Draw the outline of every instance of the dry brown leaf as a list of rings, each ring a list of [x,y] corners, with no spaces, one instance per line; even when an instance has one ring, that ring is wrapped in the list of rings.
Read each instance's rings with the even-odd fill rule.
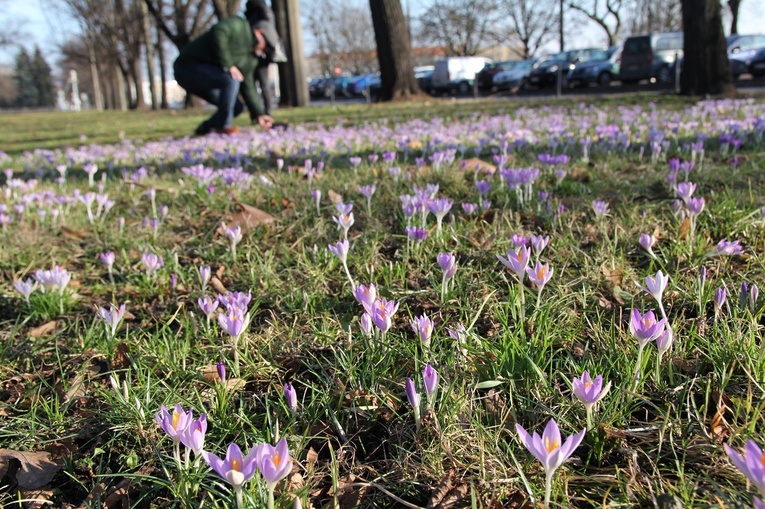
[[[229,292],[228,291],[222,283],[217,277],[212,277],[210,281],[210,283],[213,289],[218,293],[222,295],[224,295]]]
[[[128,345],[123,342],[120,342],[117,347],[114,354],[111,365],[113,369],[118,369],[116,370],[127,368],[130,364],[130,349]]]
[[[0,449],[0,479],[4,476],[7,470],[8,462],[10,458],[17,458],[21,463],[22,467],[16,476],[19,488],[23,490],[35,490],[41,488],[46,485],[51,481],[58,471],[62,469],[63,465],[50,459],[50,454],[46,452],[23,452],[6,449]]]
[[[656,226],[652,234],[655,239],[659,240],[661,237],[661,231],[659,227],[660,226]]]
[[[242,210],[225,220],[226,227],[234,227],[239,226],[244,234],[246,234],[257,226],[270,224],[274,222],[276,218],[256,207],[239,202],[237,204]],[[218,234],[224,235],[224,229],[222,225],[218,229]]]
[[[306,455],[305,466],[306,472],[310,473],[314,470],[315,466],[318,461],[318,454],[314,448],[310,447]]]
[[[81,231],[77,231],[62,225],[61,227],[61,231],[64,235],[72,238],[83,239],[89,235],[85,232]]]
[[[720,443],[730,434],[730,426],[725,417],[726,411],[731,411],[732,402],[728,396],[718,391],[712,391],[712,397],[716,404],[717,410],[710,422],[710,431],[717,442]]]
[[[50,321],[33,329],[29,332],[29,336],[35,339],[38,339],[42,337],[50,334],[57,329],[57,321]]]
[[[482,173],[488,175],[493,175],[496,171],[496,166],[486,162],[474,157],[463,161],[463,166],[466,171],[473,171],[476,173]]]
[[[456,473],[452,470],[450,470],[435,489],[427,505],[427,509],[446,509],[456,505],[463,501],[468,496],[468,485],[465,483],[456,479]]]
[[[686,216],[683,222],[679,228],[678,233],[677,240],[683,240],[689,236],[691,228],[691,221],[689,216]]]
[[[55,493],[51,490],[34,490],[22,492],[22,495],[25,500],[24,505],[25,509],[35,509],[45,507],[52,505],[51,499],[52,499]],[[11,504],[10,507],[14,507]]]
[[[624,270],[621,268],[608,269],[605,264],[601,267],[601,271],[609,283],[614,286],[622,286],[623,280]]]
[[[331,202],[336,205],[337,204],[343,202],[343,198],[342,195],[341,195],[330,189],[331,190],[328,190],[327,194]]]
[[[422,149],[423,146],[421,142],[417,140],[413,140],[407,143],[407,147],[410,149],[417,150]]]

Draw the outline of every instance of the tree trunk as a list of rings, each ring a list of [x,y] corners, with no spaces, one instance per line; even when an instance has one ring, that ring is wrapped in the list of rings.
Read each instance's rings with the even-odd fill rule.
[[[96,111],[100,111],[104,109],[104,102],[101,88],[100,77],[97,62],[97,58],[93,40],[90,34],[87,35],[88,52],[91,76],[91,82],[94,93],[94,107]]]
[[[738,34],[738,23],[739,11],[741,0],[728,0],[728,6],[730,10],[731,16],[730,35]]]
[[[116,106],[122,111],[127,110],[127,105],[125,83],[125,75],[124,71],[120,66],[116,66],[115,73],[116,77],[115,81],[116,87],[115,92],[116,96]]]
[[[280,106],[308,106],[310,102],[306,77],[305,61],[303,49],[303,41],[300,14],[300,2],[296,0],[273,0],[272,4],[276,25],[283,42],[288,59],[286,63],[279,63],[280,83]]]
[[[162,34],[161,30],[157,30],[157,40],[156,44],[158,65],[160,74],[160,109],[168,109],[167,90],[167,82],[165,62],[165,56],[164,52]]]
[[[377,48],[377,53],[381,75],[381,84],[380,101],[389,101],[397,98],[420,94],[414,74],[412,59],[411,45],[406,22],[400,0],[370,0],[370,4]]]
[[[684,67],[681,78],[681,90],[684,95],[698,95],[730,93],[735,90],[732,78],[725,37],[722,24],[722,7],[719,0],[682,0],[682,6],[684,37]]]
[[[154,59],[155,61],[153,43],[151,39],[151,28],[148,10],[145,2],[139,2],[141,9],[141,25],[143,34],[143,41],[145,48],[145,53],[147,68],[147,75],[149,83],[151,109],[157,110],[157,96],[155,88]]]

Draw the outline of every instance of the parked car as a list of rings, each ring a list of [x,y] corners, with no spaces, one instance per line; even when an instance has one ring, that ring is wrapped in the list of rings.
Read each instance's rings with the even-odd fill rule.
[[[427,94],[431,94],[432,90],[432,80],[433,70],[421,73],[414,73],[417,80],[418,86],[423,92]]]
[[[611,82],[619,75],[619,60],[621,56],[621,46],[613,46],[605,50],[597,52],[587,61],[577,64],[574,69],[570,71],[568,78],[569,87],[574,88],[581,86],[586,86],[594,83],[603,87],[609,86]]]
[[[750,65],[750,71],[753,76],[765,76],[765,48],[762,48],[752,57]]]
[[[540,60],[539,58],[526,59],[528,60],[517,61],[507,65],[504,70],[494,75],[493,80],[493,86],[498,90],[504,90],[519,89],[523,87],[529,75],[535,66]]]
[[[381,85],[381,79],[379,74],[373,73],[360,76],[353,80],[348,86],[350,92],[355,95],[364,96],[367,92],[371,93],[375,93],[379,92]]]
[[[540,64],[530,72],[528,83],[535,87],[541,88],[556,85],[559,72],[563,81],[563,85],[566,86],[569,71],[573,69],[578,63],[588,60],[592,55],[602,50],[598,48],[581,49],[565,51],[557,54],[550,59]]]
[[[452,93],[456,92],[464,95],[469,93],[473,86],[477,73],[491,60],[481,57],[448,57],[435,63],[432,78],[432,90],[436,92],[448,92]]]
[[[727,36],[728,54],[731,65],[731,69],[734,79],[737,79],[741,74],[752,73],[751,65],[753,59],[760,49],[765,48],[765,35],[757,34],[738,34]]]
[[[621,57],[619,79],[625,84],[633,84],[645,78],[651,82],[672,83],[673,75],[670,69],[676,58],[681,58],[683,54],[683,32],[668,32],[628,37],[625,41]]]
[[[331,95],[331,90],[334,86],[335,79],[332,77],[328,78],[319,78],[312,81],[309,85],[309,94],[312,99],[319,99],[327,97]]]
[[[493,78],[500,72],[507,70],[518,61],[504,61],[502,62],[492,62],[486,63],[482,69],[476,74],[476,83],[478,88],[483,91],[490,90],[494,87]]]

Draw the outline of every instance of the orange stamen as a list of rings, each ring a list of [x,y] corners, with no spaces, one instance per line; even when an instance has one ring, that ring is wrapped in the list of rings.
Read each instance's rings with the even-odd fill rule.
[[[180,418],[180,414],[176,411],[173,412],[172,421],[172,425],[173,429],[177,429],[178,423]]]
[[[241,472],[241,463],[239,460],[235,459],[234,458],[231,462],[231,466],[232,470],[239,472]]]
[[[558,442],[557,440],[551,443],[549,439],[550,438],[545,438],[545,447],[548,453],[550,453],[559,448],[560,444],[559,440]]]
[[[280,463],[281,459],[280,455],[278,451],[276,451],[274,455],[272,460],[275,467],[278,467]]]

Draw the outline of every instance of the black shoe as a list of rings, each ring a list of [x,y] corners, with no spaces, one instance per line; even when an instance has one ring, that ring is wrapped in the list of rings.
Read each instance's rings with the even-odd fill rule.
[[[209,128],[203,123],[198,126],[194,132],[194,136],[204,136],[211,133],[213,131]]]

